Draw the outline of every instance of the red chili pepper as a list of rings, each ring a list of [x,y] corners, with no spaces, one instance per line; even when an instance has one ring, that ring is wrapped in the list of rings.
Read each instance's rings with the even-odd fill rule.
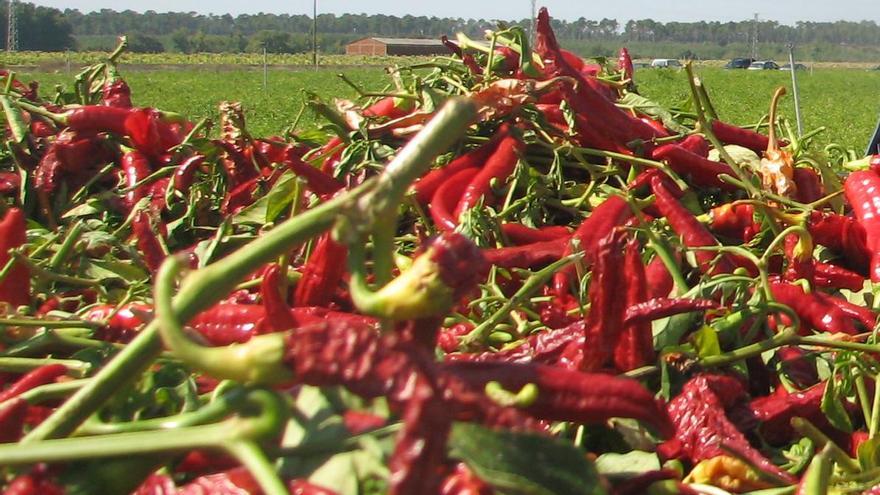
[[[792,483],[796,482],[792,475],[779,469],[751,446],[746,438],[725,415],[725,408],[745,396],[745,391],[737,380],[729,377],[700,375],[685,383],[681,393],[668,404],[669,415],[676,426],[676,442],[668,442],[658,449],[662,456],[668,456],[673,452],[680,454],[695,463],[725,454],[722,443],[727,447],[735,449],[751,463],[770,472],[778,478]]]
[[[622,373],[650,364],[655,358],[651,320],[623,319],[623,330],[614,349],[614,360],[615,368]],[[627,243],[622,271],[626,276],[625,289],[625,306],[629,309],[645,302],[647,298],[645,268],[642,262],[638,242],[634,239]]]
[[[674,287],[674,281],[664,262],[659,256],[655,256],[648,264],[646,268],[646,281],[648,289],[648,297],[652,299],[660,298],[664,298],[668,296]]]
[[[121,78],[115,78],[114,80],[106,82],[102,89],[102,102],[105,106],[129,109],[132,108],[131,95],[131,91],[127,83]]]
[[[123,306],[116,311],[116,306],[107,304],[94,306],[90,308],[80,316],[84,321],[105,322],[105,326],[98,331],[96,337],[101,340],[113,342],[128,342],[135,336],[138,330],[147,320],[145,315],[149,315],[152,310],[150,305],[139,303],[132,303]]]
[[[336,492],[319,486],[302,479],[294,479],[287,485],[291,495],[336,495]]]
[[[535,50],[544,62],[546,75],[550,77],[559,75],[572,77],[576,81],[577,89],[575,94],[571,94],[572,98],[566,98],[572,106],[579,118],[578,130],[583,133],[592,128],[601,138],[597,141],[610,141],[616,143],[616,150],[625,150],[628,143],[635,140],[651,141],[657,135],[652,127],[624,112],[604,95],[599,83],[593,77],[585,76],[572,63],[578,63],[565,55],[565,51],[561,50],[552,29],[549,15],[545,7],[539,11],[537,20]],[[590,141],[595,141],[597,136],[584,136]],[[583,120],[589,115],[590,121]]]
[[[715,309],[720,307],[716,301],[704,299],[689,299],[677,298],[671,299],[662,297],[650,299],[639,303],[629,305],[624,316],[624,323],[629,324],[643,322],[649,322],[658,319],[682,313]]]
[[[701,134],[691,134],[677,144],[688,151],[704,158],[708,158],[709,152],[710,151],[708,142]]]
[[[685,207],[681,205],[661,178],[653,177],[651,184],[655,197],[655,203],[669,223],[671,227],[682,239],[684,245],[691,248],[707,247],[720,245],[717,240]],[[719,256],[712,252],[703,250],[696,250],[694,254],[701,272],[705,274],[718,273],[729,273],[733,271],[735,266],[728,256],[723,255]]]
[[[126,188],[132,189],[126,194],[125,201],[130,209],[141,199],[145,196],[148,188],[146,184],[142,184],[137,187],[133,187],[137,184],[142,181],[152,173],[152,167],[148,158],[142,153],[136,150],[124,154],[121,160],[121,168],[125,174],[126,182]]]
[[[183,161],[176,169],[173,178],[173,186],[176,191],[183,193],[189,190],[194,181],[196,172],[204,162],[205,158],[204,155],[196,154]]]
[[[558,103],[540,103],[536,105],[537,109],[543,114],[548,123],[564,131],[568,131],[568,123],[567,123],[563,112]]]
[[[307,187],[316,194],[321,195],[330,195],[338,191],[344,187],[343,184],[324,172],[302,161],[302,159],[296,155],[296,151],[294,147],[289,147],[283,163],[287,166],[295,173],[303,178],[306,182]]]
[[[276,331],[288,330],[296,326],[296,321],[291,315],[286,299],[282,294],[280,290],[280,283],[282,275],[281,267],[276,263],[271,263],[263,272],[263,277],[260,292],[265,313],[263,324],[258,326],[257,333],[266,333]]]
[[[331,175],[333,174],[335,165],[338,161],[341,155],[344,142],[339,136],[334,136],[312,156],[310,157],[310,161],[316,160],[321,163],[321,170],[326,174]]]
[[[820,298],[833,304],[839,308],[848,316],[859,321],[867,331],[872,331],[877,321],[877,313],[865,307],[854,304],[844,299],[821,293],[816,293]]]
[[[851,206],[858,221],[863,228],[866,236],[866,244],[870,257],[869,275],[872,282],[880,282],[880,175],[872,171],[857,171],[850,174],[844,182],[844,189],[847,200]]]
[[[182,137],[172,129],[170,125],[162,120],[162,114],[153,108],[138,108],[131,110],[124,122],[125,133],[130,139],[135,148],[151,158],[157,158],[173,146],[180,144]]]
[[[465,463],[460,462],[455,465],[454,470],[447,475],[442,482],[439,491],[439,495],[494,495],[493,488],[480,479],[469,469]]]
[[[808,359],[808,352],[801,348],[796,346],[784,346],[776,349],[776,357],[778,360],[781,368],[788,378],[794,382],[799,388],[806,388],[819,382],[818,373],[815,360]]]
[[[615,229],[599,242],[589,289],[590,311],[587,317],[586,336],[583,347],[583,357],[580,368],[584,371],[596,371],[608,367],[615,354],[615,349],[618,344],[624,329],[623,320],[630,284],[645,283],[635,279],[644,273],[631,274],[624,268],[624,253],[626,242],[626,235],[624,230]],[[629,294],[635,298],[636,294]]]
[[[833,264],[816,261],[814,263],[814,282],[818,287],[836,289],[840,289],[845,288],[855,292],[862,290],[864,286],[865,278],[859,274]]]
[[[649,117],[640,117],[639,120],[647,124],[653,128],[657,137],[669,137],[670,135],[669,130],[665,126],[662,121],[657,120]]]
[[[692,183],[698,186],[719,188],[725,191],[736,191],[737,187],[719,179],[719,175],[724,174],[732,177],[736,177],[731,168],[725,164],[709,160],[698,155],[677,144],[667,144],[658,147],[652,151],[652,159],[659,161],[665,161],[673,171],[680,175],[689,177]]]
[[[429,207],[431,216],[437,228],[442,231],[453,231],[458,226],[458,217],[455,213],[457,204],[458,205],[464,190],[479,172],[478,168],[465,168],[446,180],[441,186],[437,188],[431,201]]]
[[[565,256],[565,252],[569,249],[569,238],[556,239],[511,247],[484,249],[483,254],[489,263],[504,268],[532,268],[549,264],[560,259]]]
[[[27,243],[25,215],[19,208],[8,208],[0,220],[0,266],[5,266],[12,258],[9,253],[10,249],[18,248]],[[30,272],[26,265],[19,262],[15,262],[6,276],[0,283],[0,302],[4,302],[14,307],[30,305],[31,298]]]
[[[0,392],[0,403],[12,399],[33,388],[50,383],[67,372],[67,368],[64,365],[58,364],[40,366],[29,372],[16,381],[13,385]]]
[[[47,195],[53,194],[57,189],[62,176],[68,178],[76,186],[83,184],[88,180],[88,172],[91,167],[109,158],[109,154],[103,150],[98,140],[93,137],[84,138],[80,135],[72,133],[62,133],[41,158],[33,174],[35,188],[40,192]]]
[[[851,264],[854,269],[862,270],[868,267],[871,258],[871,254],[867,246],[866,233],[861,224],[854,218],[827,212],[812,211],[806,225],[815,243],[824,246],[844,255],[847,265]]]
[[[539,242],[552,241],[570,237],[571,233],[567,227],[561,226],[549,226],[537,228],[533,228],[517,223],[505,223],[500,226],[502,232],[512,244],[518,245],[529,244]]]
[[[796,186],[796,191],[794,197],[796,201],[806,204],[812,203],[822,198],[826,195],[821,179],[813,168],[799,167],[795,167],[793,173],[793,180]]]
[[[674,431],[666,413],[650,392],[635,380],[604,374],[593,374],[541,365],[498,362],[462,362],[443,363],[442,369],[463,380],[475,389],[482,390],[488,382],[497,381],[507,390],[516,391],[531,383],[538,387],[536,400],[522,409],[536,418],[554,421],[570,421],[587,424],[602,423],[611,417],[626,417],[643,421],[657,429],[662,437],[669,437]]]
[[[348,250],[346,246],[335,241],[328,234],[324,234],[316,241],[314,249],[304,267],[302,272],[302,276],[297,285],[294,297],[294,306],[325,306],[329,305],[346,272],[346,262]]]
[[[709,212],[709,227],[712,231],[721,235],[746,242],[750,240],[753,235],[760,231],[760,225],[756,224],[754,218],[754,206],[747,204],[728,203],[712,208]]]
[[[767,149],[769,142],[769,137],[751,130],[741,128],[715,119],[711,124],[712,133],[724,144],[731,144],[741,146],[752,150],[760,155]]]
[[[452,177],[464,169],[481,167],[492,154],[496,148],[501,136],[500,131],[487,143],[458,157],[443,167],[434,169],[415,182],[413,189],[420,204],[425,205],[431,201],[438,188]]]
[[[37,138],[44,138],[54,136],[58,132],[51,123],[33,116],[30,125],[30,130],[32,135]]]
[[[632,59],[626,47],[621,47],[619,51],[617,62],[617,69],[622,72],[626,79],[632,79],[634,74],[634,68],[633,64]]]
[[[132,223],[132,233],[135,238],[137,246],[145,264],[151,273],[155,273],[166,257],[166,253],[158,236],[163,235],[164,225],[160,225],[154,226],[149,214],[144,211],[140,211],[134,217]]]
[[[813,247],[811,239],[802,237],[798,235],[790,234],[784,240],[784,250],[788,263],[784,275],[785,279],[791,281],[802,279],[812,283],[814,279],[815,268],[812,256]]]
[[[585,255],[582,262],[585,266],[589,266],[595,258],[599,243],[604,237],[608,236],[615,227],[622,225],[634,217],[632,210],[623,198],[616,196],[611,196],[593,210],[590,216],[585,219],[573,233],[572,238],[577,240],[579,244],[578,249],[584,251]],[[554,289],[557,295],[569,293],[569,289],[573,276],[576,272],[574,267],[569,266],[557,272],[554,278]],[[570,244],[564,254],[566,256],[574,252]]]
[[[262,493],[260,486],[250,473],[248,469],[244,467],[237,467],[223,472],[200,476],[181,488],[176,492],[180,495],[200,495],[206,493],[220,495],[236,495],[244,493]]]
[[[64,119],[67,126],[72,130],[84,132],[109,132],[121,136],[126,135],[127,131],[125,123],[128,116],[132,113],[132,109],[114,107],[99,105],[88,105],[76,108],[64,114]]]
[[[777,387],[774,393],[768,396],[754,399],[750,404],[749,408],[753,417],[758,423],[758,428],[762,439],[773,445],[781,445],[793,440],[796,434],[790,423],[792,417],[803,417],[822,430],[834,434],[835,430],[829,423],[821,409],[822,398],[825,390],[825,383],[813,387],[801,392],[788,392],[785,387]]]
[[[28,408],[28,402],[20,398],[13,397],[0,402],[0,443],[4,443],[17,442],[20,438],[24,426]]]
[[[791,307],[801,320],[802,325],[800,330],[801,334],[807,334],[811,327],[823,332],[856,334],[857,332],[852,320],[837,306],[817,292],[806,294],[800,286],[780,281],[771,281],[770,286],[774,299],[783,304]]]
[[[226,194],[221,205],[221,214],[228,216],[234,215],[254,202],[256,198],[256,194],[260,184],[262,177],[257,176],[237,185]]]
[[[415,106],[415,100],[408,98],[399,98],[391,96],[381,99],[363,111],[363,116],[372,118],[383,117],[392,120],[405,116],[414,110]]]
[[[476,206],[481,198],[485,198],[487,203],[492,202],[487,196],[491,191],[491,182],[494,178],[500,183],[506,181],[514,171],[519,158],[519,154],[524,146],[522,142],[511,134],[502,138],[494,152],[464,190],[454,212],[455,218],[459,218],[463,212]]]

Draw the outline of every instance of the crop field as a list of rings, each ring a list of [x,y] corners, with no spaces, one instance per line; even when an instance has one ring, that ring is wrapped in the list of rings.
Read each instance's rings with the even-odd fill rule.
[[[302,108],[303,92],[310,91],[329,99],[336,97],[355,98],[357,93],[336,75],[342,73],[365,90],[382,92],[390,81],[381,65],[358,66],[344,65],[314,69],[306,66],[269,66],[268,86],[264,91],[262,66],[236,65],[236,61],[219,58],[206,65],[188,63],[160,66],[123,64],[120,68],[131,86],[137,104],[157,107],[191,116],[213,117],[218,101],[233,100],[241,101],[248,115],[248,125],[257,136],[278,133],[294,121]],[[880,115],[880,72],[856,69],[829,68],[798,72],[801,105],[806,132],[821,126],[829,128],[819,138],[820,144],[836,143],[862,151]],[[751,125],[758,122],[766,115],[773,90],[779,85],[791,87],[790,73],[780,71],[732,71],[706,66],[698,69],[722,119],[742,125]],[[642,94],[668,107],[686,102],[689,94],[686,76],[683,71],[640,69],[635,76]],[[69,74],[64,66],[53,69],[23,69],[19,75],[24,79],[32,78],[42,82],[46,92],[55,84],[69,85],[77,68]],[[782,102],[782,115],[790,119],[794,128],[794,103],[790,92]],[[299,120],[300,128],[309,127],[315,121],[310,112],[304,112]],[[372,64],[388,64],[394,59],[385,58],[368,61]],[[227,61],[222,65],[213,65],[220,61]]]

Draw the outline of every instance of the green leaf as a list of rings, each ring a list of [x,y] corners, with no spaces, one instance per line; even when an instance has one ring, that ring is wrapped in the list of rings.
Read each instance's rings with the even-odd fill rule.
[[[569,494],[602,495],[606,493],[602,487],[595,466],[587,461],[582,451],[567,443],[540,435],[505,431],[496,431],[468,423],[455,423],[449,439],[450,456],[462,460],[482,479],[502,493],[508,494],[539,495]]]
[[[643,473],[660,469],[661,465],[656,453],[634,450],[624,454],[612,453],[606,453],[599,456],[595,462],[596,468],[600,474],[608,477],[617,478],[629,478]]]
[[[119,279],[128,281],[137,280],[141,280],[147,278],[147,274],[139,268],[133,264],[128,262],[97,260],[93,258],[82,262],[82,276],[95,279],[102,281],[113,279]]]
[[[618,102],[620,106],[629,107],[633,108],[638,112],[655,118],[659,118],[667,128],[677,133],[689,133],[690,130],[676,121],[670,111],[666,108],[649,99],[635,93],[629,92]]]
[[[695,346],[697,350],[698,355],[702,358],[721,354],[721,350],[720,345],[716,331],[711,327],[705,324],[701,329],[694,333],[693,340]]]
[[[273,221],[294,199],[297,186],[297,176],[291,171],[286,171],[279,178],[270,190],[251,205],[237,213],[232,220],[232,224],[247,224],[264,225]]]
[[[859,463],[863,470],[866,471],[880,467],[880,437],[874,437],[863,442],[857,449],[857,455]]]
[[[25,121],[22,111],[12,100],[9,96],[3,95],[0,98],[0,104],[1,104],[13,137],[16,143],[21,143],[26,137],[29,131],[29,127]]]
[[[833,376],[826,381],[826,387],[821,401],[820,408],[827,418],[830,424],[836,428],[849,433],[853,431],[852,423],[840,396],[835,392],[836,388]]]

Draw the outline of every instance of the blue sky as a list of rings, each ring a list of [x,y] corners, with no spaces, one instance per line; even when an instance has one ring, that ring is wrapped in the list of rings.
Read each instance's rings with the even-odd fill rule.
[[[599,20],[604,17],[625,21],[631,19],[651,18],[661,22],[711,20],[726,21],[750,18],[757,12],[761,18],[789,24],[799,21],[871,20],[880,23],[880,8],[875,0],[837,0],[832,2],[809,0],[698,0],[676,1],[663,0],[593,1],[561,0],[539,0],[537,5],[549,7],[551,16],[568,19],[586,18]],[[328,13],[363,13],[374,14],[477,18],[492,19],[496,18],[517,19],[530,16],[530,0],[442,0],[422,1],[379,0],[367,1],[317,0],[318,11]],[[149,2],[134,0],[31,0],[38,4],[64,9],[73,8],[86,12],[106,8],[117,10],[191,11],[216,14],[275,13],[310,14],[312,9],[312,0],[289,0],[282,2],[275,0],[215,0],[209,3],[202,0],[153,0]]]

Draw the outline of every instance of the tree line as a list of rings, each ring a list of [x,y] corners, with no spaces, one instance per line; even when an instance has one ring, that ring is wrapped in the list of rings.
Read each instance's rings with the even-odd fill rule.
[[[132,51],[153,52],[169,51],[186,52],[241,52],[267,50],[274,53],[294,53],[310,50],[310,36],[313,20],[307,15],[267,14],[216,15],[191,12],[158,13],[151,10],[141,13],[129,10],[119,12],[109,9],[86,13],[71,9],[61,10],[18,3],[19,49],[28,50],[106,49],[117,35],[128,34]],[[582,17],[573,21],[554,19],[553,24],[558,38],[575,42],[573,46],[594,46],[601,42],[689,45],[717,48],[706,52],[717,53],[719,47],[745,45],[755,36],[761,43],[838,46],[858,46],[875,47],[880,45],[880,25],[873,21],[799,22],[793,25],[781,24],[775,21],[697,22],[660,22],[649,19],[632,20],[622,23],[614,19],[591,20]],[[499,19],[476,19],[354,14],[321,14],[317,17],[319,48],[326,53],[342,52],[346,43],[363,36],[419,37],[434,38],[461,32],[479,38],[485,30],[496,28]],[[6,1],[0,10],[0,33],[6,33]],[[504,21],[530,28],[530,19]],[[696,48],[692,54],[701,55]]]

